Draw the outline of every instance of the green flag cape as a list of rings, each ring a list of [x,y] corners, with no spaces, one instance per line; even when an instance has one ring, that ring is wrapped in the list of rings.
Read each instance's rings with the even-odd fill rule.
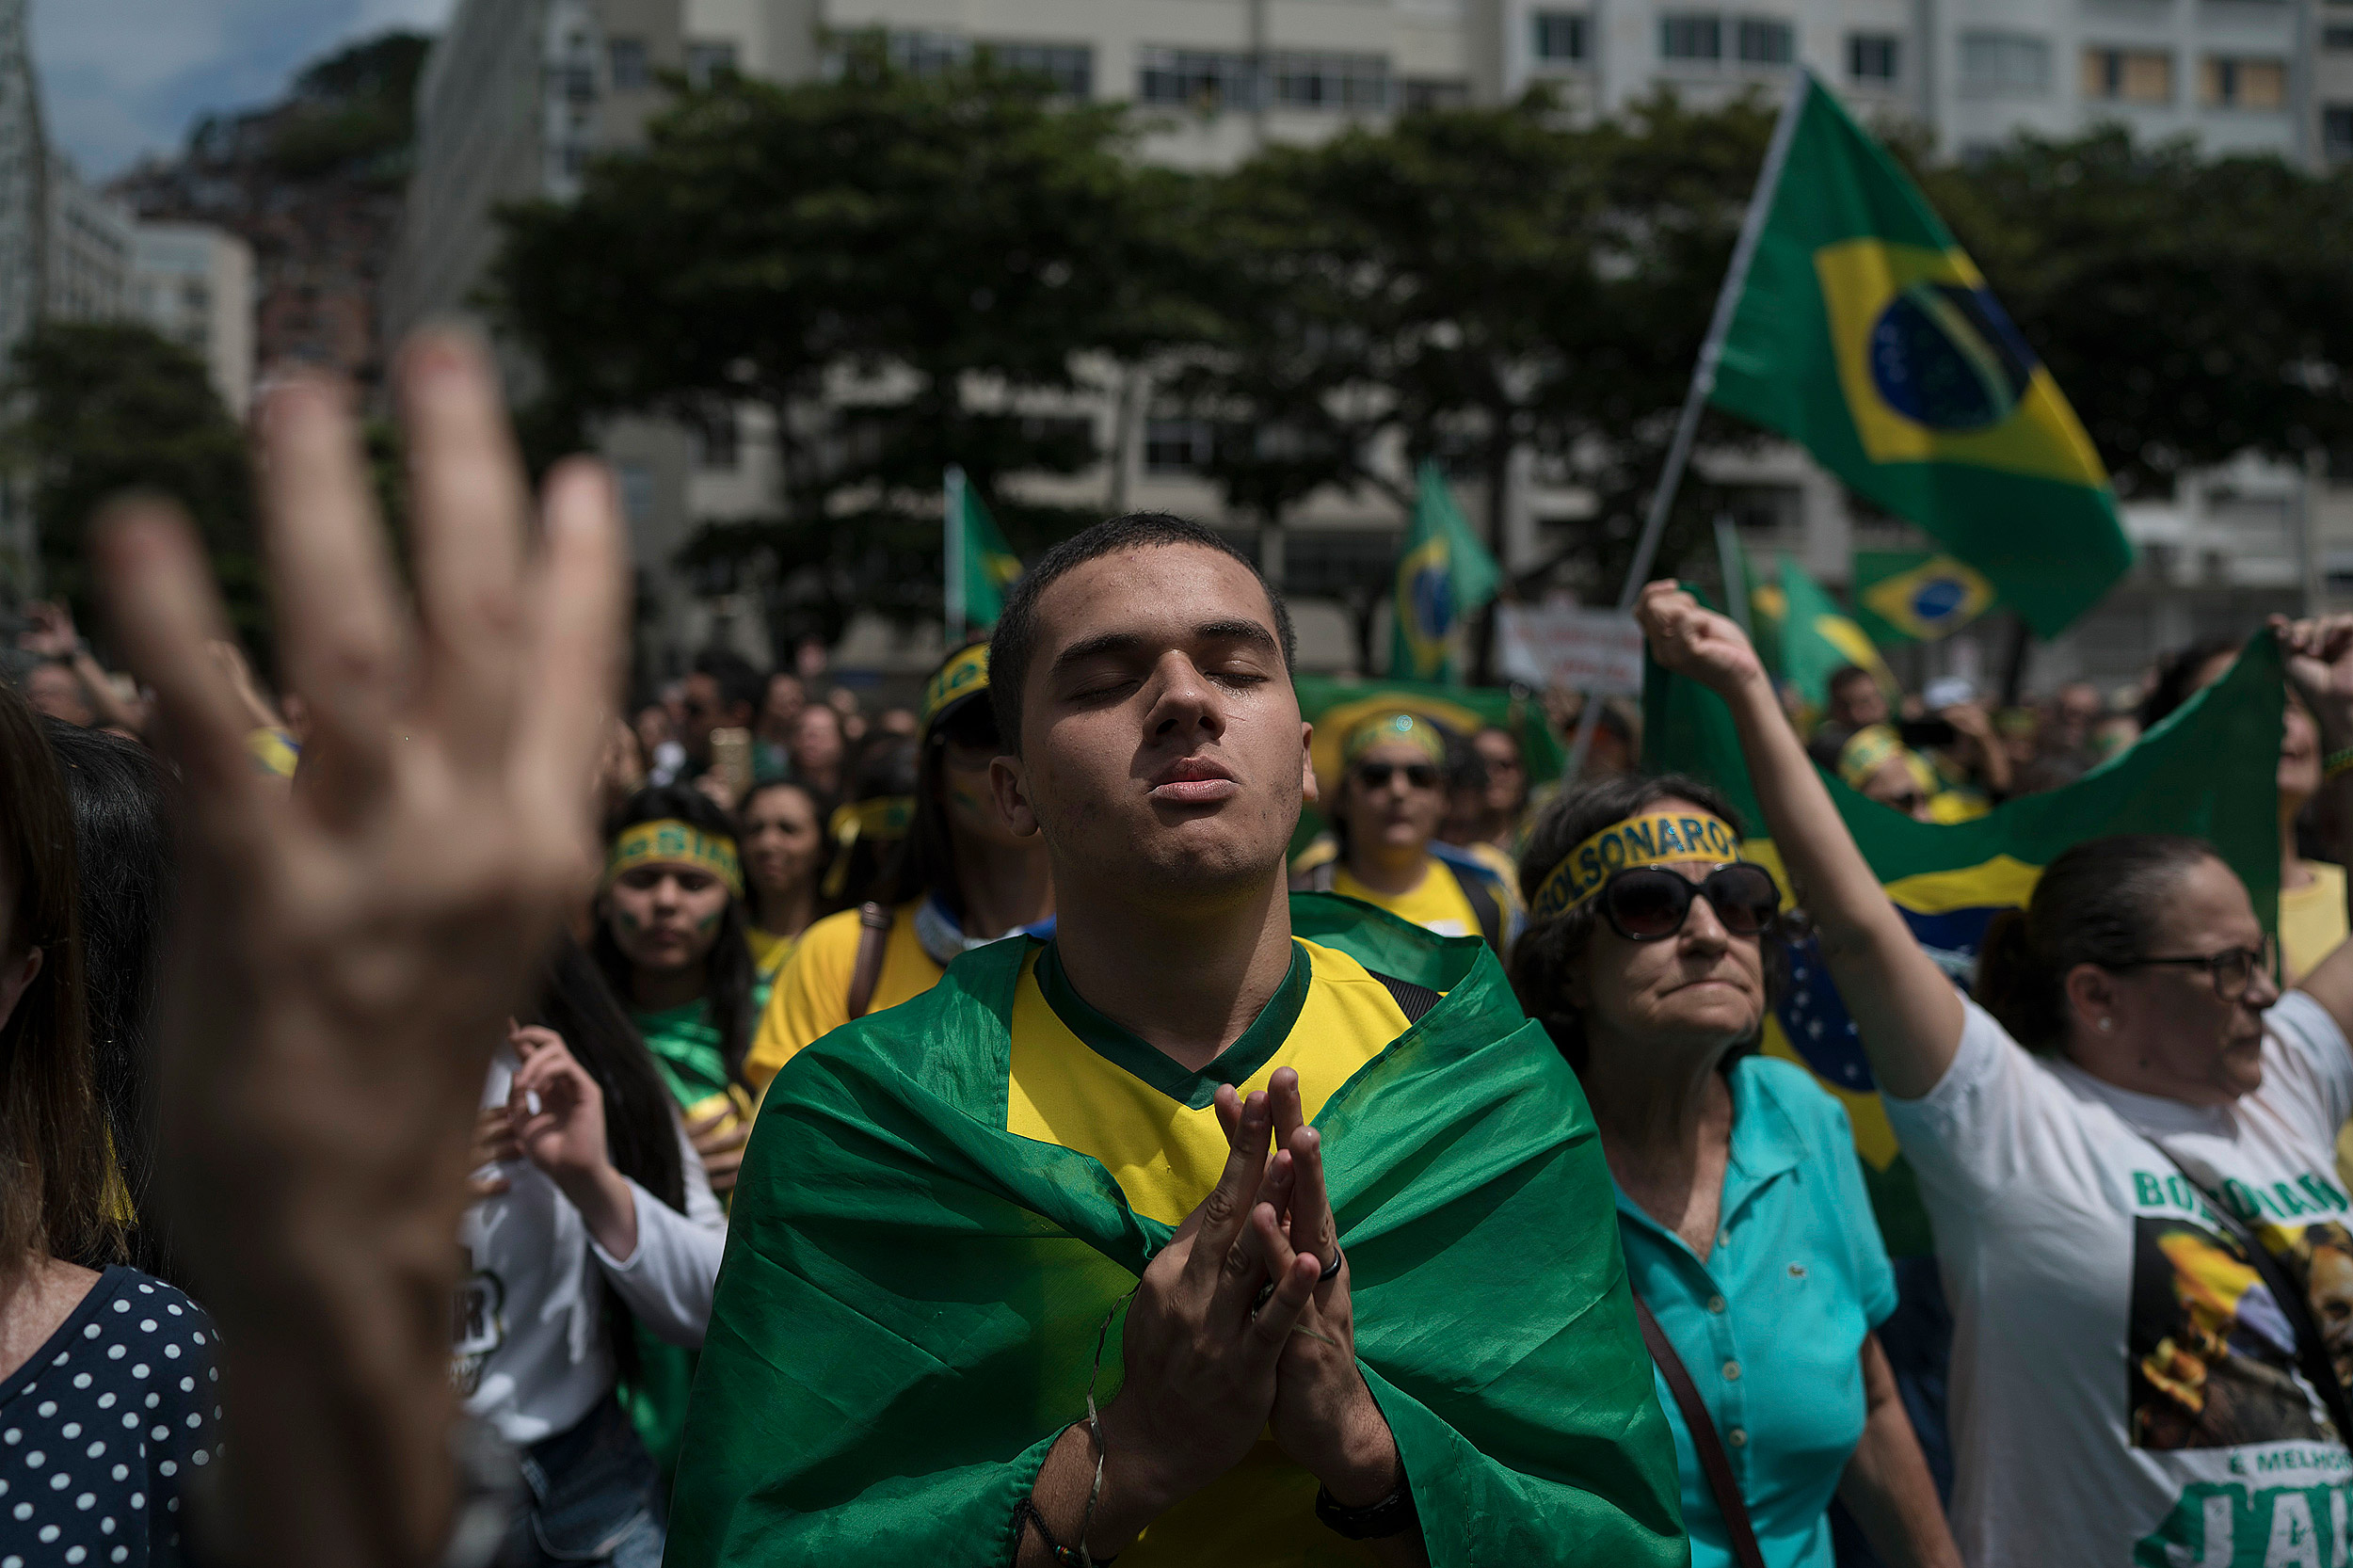
[[[1755,200],[1770,204],[1724,341],[1710,399],[1720,408],[1792,438],[1858,493],[1921,526],[1954,555],[1978,569],[2041,636],[2054,636],[2106,591],[2133,561],[2103,464],[2059,389],[2017,332],[1966,254],[1899,167],[1808,73],[1801,72],[1783,158],[1769,167]]]
[[[1818,715],[1827,705],[1829,679],[1838,669],[1851,664],[1867,670],[1892,696],[1897,685],[1874,645],[1825,589],[1801,568],[1793,556],[1784,553],[1779,558],[1779,575],[1783,595],[1783,615],[1777,629],[1781,677],[1796,687],[1806,706]]]
[[[2212,841],[2245,883],[2266,929],[2275,929],[2280,865],[2276,785],[2283,696],[2281,664],[2269,633],[2258,633],[2222,680],[2198,695],[2133,747],[2062,789],[2013,799],[1980,819],[1951,825],[1918,823],[1824,776],[1833,800],[1863,854],[1920,941],[1957,981],[1967,984],[1988,923],[1998,910],[2024,905],[2042,867],[2071,844],[2116,833],[2177,833]],[[1847,1106],[1885,1240],[1896,1256],[1924,1256],[1934,1250],[1912,1174],[1901,1158],[1850,1019],[1813,941],[1795,953],[1792,984],[1765,1026],[1765,1051],[1803,1064]],[[1743,856],[1768,863],[1788,890],[1778,850],[1767,837],[1729,712],[1716,696],[1651,664],[1645,680],[1645,767],[1690,775],[1723,791],[1755,837],[1744,841]]]
[[[1968,565],[1949,555],[1921,551],[1858,551],[1853,553],[1851,585],[1856,621],[1873,642],[1884,648],[1902,641],[1936,641],[1971,623],[1993,605],[1996,596],[1991,583]]]
[[[946,485],[947,504],[952,509],[950,527],[957,531],[949,569],[961,577],[960,602],[963,621],[977,627],[992,627],[1002,614],[1003,593],[1022,573],[1022,565],[1002,536],[977,491],[959,471],[952,471]]]
[[[1081,1416],[1099,1328],[1172,1231],[1132,1212],[1109,1173],[1093,1158],[1006,1132],[1010,1013],[1029,938],[966,953],[925,996],[837,1030],[796,1057],[772,1083],[742,1173],[672,1506],[667,1565],[1010,1563],[1014,1512],[1061,1431]],[[1306,893],[1292,898],[1293,930],[1390,976],[1447,992],[1441,1002],[1334,1094],[1320,1113],[1333,1203],[1350,1262],[1360,1366],[1397,1438],[1434,1565],[1579,1561],[1663,1567],[1686,1562],[1673,1450],[1629,1304],[1603,1150],[1578,1083],[1539,1026],[1526,1020],[1482,941],[1443,938],[1349,901]],[[1119,1386],[1121,1324],[1109,1331],[1098,1400]]]
[[[1501,571],[1457,507],[1435,460],[1425,459],[1419,469],[1417,508],[1396,562],[1390,673],[1400,679],[1449,682],[1456,679],[1450,636],[1455,625],[1497,596]]]

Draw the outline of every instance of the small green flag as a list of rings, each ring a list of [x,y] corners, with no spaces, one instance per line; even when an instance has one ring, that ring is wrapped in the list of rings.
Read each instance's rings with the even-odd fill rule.
[[[1995,912],[2025,904],[2043,866],[2063,850],[2085,840],[2122,833],[2183,833],[2211,841],[2244,882],[2267,930],[2275,923],[2280,868],[2275,785],[2283,698],[2281,665],[2272,637],[2259,632],[2223,680],[2198,695],[2136,745],[2066,787],[2013,799],[1982,817],[1954,825],[1920,823],[1828,778],[1833,800],[1874,872],[1924,947],[1959,984],[1968,984],[1988,925]],[[1811,940],[1793,956],[1792,983],[1765,1023],[1764,1051],[1805,1065],[1846,1106],[1887,1246],[1897,1256],[1927,1256],[1933,1248],[1913,1175],[1899,1153],[1853,1024]],[[1766,862],[1787,890],[1790,886],[1755,799],[1730,712],[1717,696],[1652,663],[1645,669],[1644,767],[1688,774],[1721,789],[1744,821],[1743,856]]]
[[[2105,593],[2133,562],[2105,467],[2065,397],[1997,303],[1977,268],[1900,168],[1807,72],[1801,72],[1779,166],[1769,165],[1755,200],[1769,205],[1725,339],[1710,398],[1717,407],[1792,438],[1861,495],[1920,526],[1984,577],[2041,636],[2054,636]]]
[[[1851,664],[1868,671],[1892,696],[1900,688],[1871,641],[1819,584],[1810,577],[1790,554],[1779,556],[1780,584],[1785,611],[1779,630],[1781,678],[1795,686],[1803,701],[1817,715],[1827,707],[1830,676],[1839,669]]]
[[[1022,564],[1002,536],[976,489],[968,484],[961,467],[950,466],[945,476],[949,638],[952,646],[963,640],[966,626],[990,627],[1001,616],[1004,591],[1022,575]]]
[[[1396,564],[1390,674],[1401,679],[1449,682],[1458,680],[1449,635],[1459,622],[1496,597],[1501,571],[1454,504],[1437,462],[1426,458],[1419,468],[1417,509]]]
[[[1920,551],[1855,551],[1851,584],[1857,621],[1875,643],[1884,646],[1899,642],[1938,640],[1970,624],[1993,605],[1997,597],[1992,584],[1981,573],[1949,554]]]

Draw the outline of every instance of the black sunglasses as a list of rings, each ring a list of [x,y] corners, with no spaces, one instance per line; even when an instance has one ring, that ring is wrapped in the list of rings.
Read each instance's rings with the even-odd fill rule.
[[[1401,764],[1374,761],[1360,764],[1357,770],[1358,778],[1369,788],[1378,790],[1387,786],[1396,773],[1402,772],[1408,783],[1417,789],[1433,789],[1439,781],[1439,771],[1434,764],[1423,762]]]
[[[1781,906],[1780,889],[1769,872],[1755,864],[1741,862],[1721,867],[1697,883],[1676,872],[1656,867],[1628,868],[1611,874],[1600,895],[1603,917],[1619,936],[1632,942],[1669,940],[1683,929],[1694,901],[1705,894],[1726,931],[1737,936],[1758,937],[1770,926]]]

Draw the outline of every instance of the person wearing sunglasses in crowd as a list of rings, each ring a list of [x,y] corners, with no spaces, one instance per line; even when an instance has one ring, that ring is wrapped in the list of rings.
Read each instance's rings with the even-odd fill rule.
[[[1448,808],[1447,740],[1430,719],[1394,709],[1369,715],[1351,728],[1340,744],[1342,770],[1329,810],[1336,851],[1330,858],[1297,872],[1292,879],[1293,889],[1332,891],[1376,905],[1417,925],[1447,936],[1481,936],[1500,955],[1512,936],[1511,899],[1499,875],[1465,851],[1437,852],[1436,836]]]
[[[1956,1322],[1951,1403],[1957,1469],[1951,1516],[1966,1560],[1978,1568],[2050,1563],[2340,1561],[2348,1512],[2346,1357],[2328,1336],[2338,1300],[2327,1261],[2344,1257],[2352,1204],[2334,1177],[2332,1137],[2353,1105],[2353,946],[2342,946],[2283,996],[2274,979],[2276,953],[2239,879],[2208,844],[2170,836],[2122,836],[2081,842],[2045,865],[2025,909],[2000,915],[1986,935],[1974,1001],[1956,989],[1902,922],[1779,712],[1757,658],[1738,628],[1665,583],[1649,585],[1637,611],[1660,664],[1720,694],[1731,708],[1765,821],[1812,918],[1930,1216]],[[2353,617],[2279,627],[2290,675],[2329,750],[2353,743]]]
[[[925,687],[916,792],[904,840],[864,903],[809,925],[777,974],[744,1067],[751,1084],[760,1090],[794,1055],[823,1035],[868,1013],[897,1005],[932,988],[953,958],[975,947],[1018,934],[1051,935],[1053,903],[1046,858],[1038,840],[1017,837],[1005,825],[989,797],[988,766],[1001,749],[988,694],[988,648],[977,644],[953,652],[933,674]],[[837,832],[847,836],[855,812]]]
[[[1885,1563],[1959,1565],[1934,1486],[1875,1329],[1896,1306],[1896,1288],[1841,1107],[1800,1068],[1755,1052],[1766,1011],[1787,969],[1777,884],[1765,867],[1741,859],[1737,818],[1717,792],[1688,778],[1624,776],[1577,790],[1544,809],[1519,865],[1530,922],[1511,955],[1513,986],[1580,1077],[1615,1184],[1618,1227],[1664,1407],[1675,1433],[1683,1510],[1695,1568],[1824,1565],[1834,1560],[1827,1507],[1841,1497]]]

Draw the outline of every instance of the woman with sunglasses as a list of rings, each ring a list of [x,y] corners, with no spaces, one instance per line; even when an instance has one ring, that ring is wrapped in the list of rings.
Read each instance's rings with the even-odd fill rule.
[[[1638,611],[1660,664],[1719,693],[1731,708],[1768,826],[1809,910],[1929,1213],[1957,1325],[1952,1374],[1956,1532],[1971,1564],[2341,1562],[2353,1502],[2345,1381],[2353,1358],[2329,1339],[2340,1298],[2314,1260],[2343,1257],[2353,1207],[2333,1173],[2333,1132],[2353,1107],[2353,947],[2341,947],[2283,997],[2273,980],[2275,954],[2243,885],[2209,846],[2188,839],[2134,835],[2075,845],[2044,867],[2026,909],[2000,917],[1986,936],[1974,1002],[1955,989],[1896,913],[1778,711],[1753,652],[1737,628],[1667,584],[1650,584]],[[2353,743],[2353,618],[2280,628],[2291,673],[2330,751]]]
[[[1292,879],[1296,889],[1332,891],[1370,904],[1445,936],[1481,936],[1500,955],[1511,938],[1511,902],[1500,877],[1473,856],[1435,842],[1448,808],[1447,740],[1430,720],[1402,711],[1386,711],[1364,718],[1341,740],[1342,773],[1328,809],[1337,850],[1331,858],[1301,870]]]
[[[1532,830],[1519,871],[1530,915],[1509,963],[1515,992],[1580,1076],[1614,1180],[1620,1234],[1663,1406],[1675,1433],[1684,1515],[1695,1568],[1828,1568],[1834,1559],[1826,1510],[1838,1496],[1888,1564],[1959,1565],[1920,1448],[1873,1330],[1896,1306],[1895,1282],[1864,1185],[1845,1112],[1800,1068],[1755,1053],[1766,1010],[1789,961],[1779,920],[1781,891],[1768,870],[1741,858],[1737,818],[1718,792],[1689,778],[1627,776],[1583,788],[1548,805]]]

